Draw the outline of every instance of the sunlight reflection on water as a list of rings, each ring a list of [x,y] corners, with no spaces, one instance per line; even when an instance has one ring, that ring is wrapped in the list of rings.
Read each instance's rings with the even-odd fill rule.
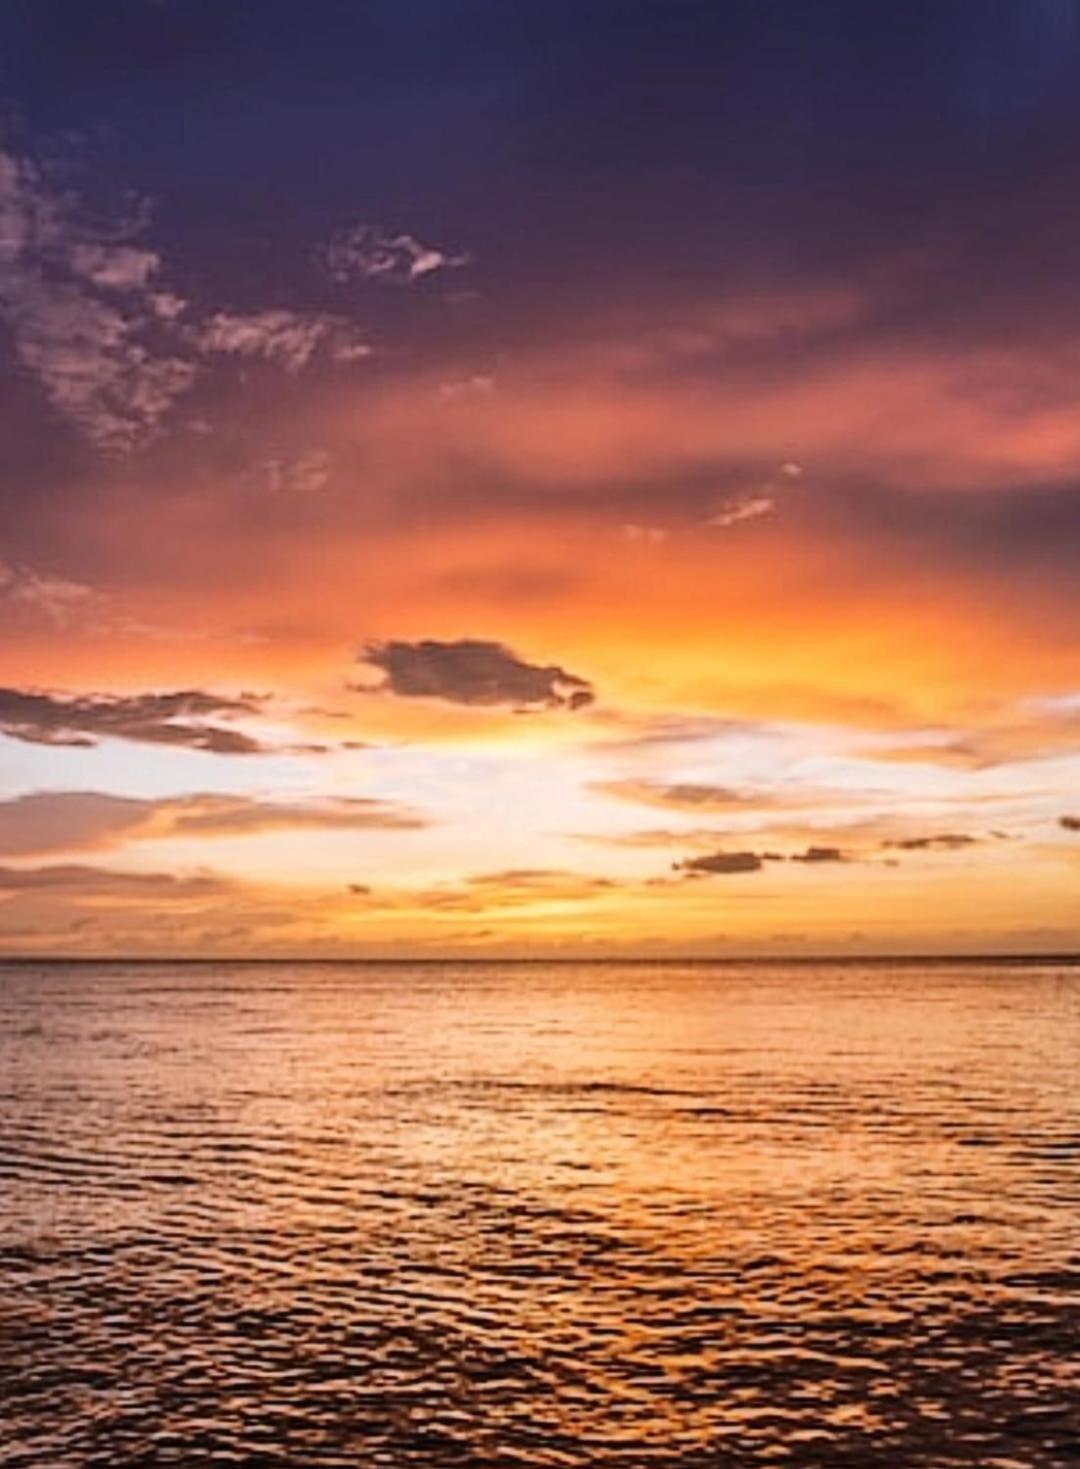
[[[132,1465],[802,1466],[1062,1466],[1077,1451],[1070,1363],[1077,1346],[1077,1053],[1080,970],[1048,965],[0,966],[0,1269],[0,1426],[3,1469],[112,1469]]]

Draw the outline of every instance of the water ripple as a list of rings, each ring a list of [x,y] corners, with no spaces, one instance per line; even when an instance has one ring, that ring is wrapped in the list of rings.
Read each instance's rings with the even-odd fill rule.
[[[1077,1461],[1079,1115],[1073,1086],[1080,1007],[1078,972],[1063,966],[657,967],[19,966],[0,966],[0,1378],[0,1465],[5,1469],[90,1469],[377,1465],[692,1469],[719,1466],[1054,1469]]]

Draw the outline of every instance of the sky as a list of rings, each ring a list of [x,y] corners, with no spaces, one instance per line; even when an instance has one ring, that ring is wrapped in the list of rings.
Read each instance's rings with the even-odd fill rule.
[[[1080,0],[648,0],[8,0],[0,20],[0,954],[386,957],[692,956],[1080,950]]]

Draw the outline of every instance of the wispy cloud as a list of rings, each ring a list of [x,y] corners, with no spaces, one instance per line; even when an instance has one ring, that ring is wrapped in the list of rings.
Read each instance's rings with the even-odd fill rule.
[[[958,851],[976,844],[980,839],[968,833],[941,833],[931,835],[910,837],[896,840],[888,841],[883,844],[886,848],[902,851]]]
[[[345,316],[283,308],[247,311],[220,309],[201,310],[167,284],[163,255],[136,242],[148,226],[145,206],[106,221],[93,217],[75,194],[55,188],[33,161],[0,150],[0,319],[8,326],[18,366],[36,380],[55,411],[106,455],[127,454],[158,438],[175,403],[196,384],[208,355],[263,361],[295,375],[319,355],[339,365],[361,360],[373,349]],[[434,268],[422,251],[414,263],[418,273]]]
[[[137,234],[144,222],[139,215],[96,230],[83,218],[77,200],[50,187],[31,161],[0,152],[0,315],[10,328],[16,360],[38,380],[52,406],[105,452],[127,451],[153,437],[176,398],[190,388],[196,375],[195,365],[155,342],[155,329],[161,324],[152,283],[161,265],[157,253],[134,246],[124,237]]]
[[[406,232],[391,232],[377,226],[361,223],[336,231],[317,254],[332,278],[342,285],[361,278],[391,285],[411,284],[441,270],[458,268],[470,262],[468,255],[451,253],[442,248],[425,244]]]
[[[618,890],[618,884],[606,877],[569,870],[519,868],[476,874],[459,882],[405,895],[403,901],[409,905],[445,911],[483,912],[556,904],[579,903],[612,895]]]
[[[85,897],[133,898],[155,903],[162,901],[185,901],[215,896],[229,891],[231,885],[224,879],[206,874],[182,875],[125,872],[83,864],[60,864],[36,868],[16,868],[0,866],[0,892],[17,893],[58,893],[69,899]]]
[[[597,724],[625,732],[597,741],[593,748],[600,752],[616,754],[631,753],[657,748],[691,745],[733,736],[762,735],[769,733],[769,727],[755,722],[726,718],[720,715],[648,713],[644,714],[611,709],[597,710],[594,719]]]
[[[21,564],[14,564],[0,561],[0,601],[23,606],[38,612],[56,627],[64,627],[97,596],[95,590],[88,585]]]
[[[187,339],[204,352],[270,363],[294,374],[303,370],[320,351],[335,361],[353,361],[371,354],[372,349],[343,318],[284,309],[273,309],[246,313],[225,311],[216,311],[205,321],[187,330]]]
[[[728,497],[706,521],[707,525],[716,528],[729,528],[746,521],[757,519],[775,512],[778,508],[784,487],[801,478],[803,474],[802,466],[793,461],[785,461],[779,468],[778,472],[756,487]]]
[[[313,449],[291,456],[273,456],[261,462],[258,468],[259,478],[266,489],[272,494],[292,494],[303,495],[316,493],[327,485],[331,476],[332,457],[328,452],[320,449]]]
[[[929,730],[914,733],[908,740],[868,750],[874,759],[974,771],[979,771],[1065,756],[1075,752],[1080,741],[1080,710],[1068,699],[1057,701],[1027,701],[1022,708],[1003,711],[996,720],[988,720],[980,727]]]
[[[592,787],[596,792],[623,800],[666,809],[696,812],[728,812],[756,806],[759,800],[751,793],[713,784],[684,782],[666,783],[642,779],[621,779],[595,782]]]
[[[665,527],[653,525],[643,525],[635,523],[625,523],[619,528],[623,539],[631,542],[658,545],[667,540],[669,532]]]
[[[732,787],[704,782],[681,781],[669,782],[638,778],[626,778],[593,782],[590,788],[596,792],[619,800],[661,809],[695,814],[752,812],[760,809],[812,807],[836,803],[836,791],[777,787],[763,789]]]
[[[497,390],[497,378],[490,374],[474,374],[467,377],[454,379],[438,384],[438,397],[444,402],[452,404],[467,404],[488,399],[494,395]]]
[[[421,829],[429,823],[420,813],[395,803],[368,798],[344,798],[286,802],[210,793],[201,793],[154,800],[131,798],[103,792],[52,791],[31,793],[0,802],[0,853],[6,856],[36,856],[49,853],[105,850],[145,840],[230,838],[283,830],[405,831]]]
[[[741,497],[734,497],[724,502],[721,506],[706,522],[710,527],[727,528],[748,520],[759,518],[774,511],[776,507],[776,501],[773,496],[761,494],[754,494]]]
[[[263,701],[252,697],[234,698],[194,690],[128,695],[64,695],[44,691],[0,688],[0,734],[29,743],[59,746],[90,747],[104,737],[151,744],[164,744],[229,755],[261,753],[270,748],[252,735],[221,721],[259,714]]]

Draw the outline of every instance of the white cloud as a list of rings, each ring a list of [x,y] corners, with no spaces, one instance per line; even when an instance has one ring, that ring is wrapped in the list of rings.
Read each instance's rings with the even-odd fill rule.
[[[707,521],[707,525],[720,528],[727,528],[742,522],[770,514],[776,508],[776,502],[771,496],[762,494],[752,494],[740,497],[734,497],[725,502]]]
[[[181,297],[171,292],[165,291],[151,291],[148,297],[148,301],[150,308],[159,319],[166,322],[173,322],[187,309],[188,303]]]
[[[326,329],[321,321],[306,319],[286,310],[268,310],[249,314],[217,312],[193,335],[193,339],[207,351],[250,358],[257,357],[276,363],[289,371],[298,371],[308,363]]]
[[[266,460],[260,465],[263,481],[270,493],[311,494],[323,489],[329,481],[331,465],[331,456],[323,450],[311,450],[291,458],[275,457]]]
[[[107,245],[99,243],[77,243],[69,251],[69,261],[73,272],[101,288],[124,292],[145,290],[152,275],[160,268],[160,258],[155,252],[128,246]]]
[[[366,358],[372,354],[372,347],[368,344],[359,340],[340,335],[330,343],[329,352],[333,360],[338,363],[348,363]]]
[[[189,333],[189,339],[203,351],[251,359],[260,358],[294,374],[306,367],[320,348],[325,348],[334,361],[350,361],[370,354],[370,347],[356,339],[348,323],[337,317],[302,313],[285,309],[272,309],[249,313],[219,311]]]
[[[358,224],[336,232],[319,253],[330,275],[341,285],[360,277],[390,284],[409,284],[440,270],[460,267],[468,263],[468,255],[450,254],[440,248],[426,245],[408,233],[389,233],[377,226]]]
[[[728,528],[743,522],[763,517],[777,510],[782,493],[803,477],[804,470],[801,465],[793,461],[785,461],[780,465],[776,475],[768,478],[762,483],[731,496],[721,504],[717,511],[705,521],[706,525],[718,528]]]
[[[495,394],[497,386],[496,378],[492,375],[476,374],[465,378],[453,380],[440,384],[438,391],[440,398],[446,402],[465,402],[488,399]]]

